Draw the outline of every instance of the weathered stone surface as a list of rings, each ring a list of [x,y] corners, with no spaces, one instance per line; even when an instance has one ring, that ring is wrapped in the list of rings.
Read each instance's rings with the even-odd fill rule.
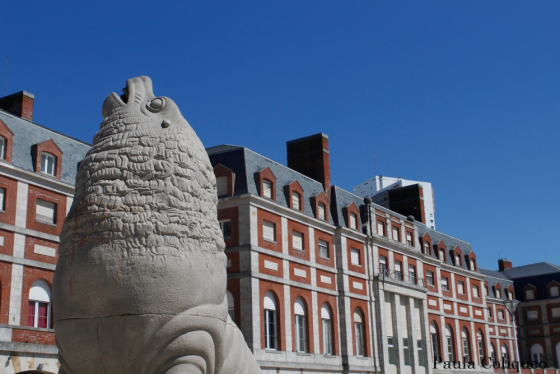
[[[111,93],[104,102],[102,112],[104,119],[93,141],[93,146],[80,166],[76,181],[76,195],[62,230],[58,262],[53,282],[54,318],[62,373],[72,374],[253,373],[260,371],[239,330],[229,318],[227,311],[225,246],[217,219],[217,200],[215,176],[204,147],[173,101],[166,97],[154,97],[150,77],[139,77],[128,80],[122,96]]]

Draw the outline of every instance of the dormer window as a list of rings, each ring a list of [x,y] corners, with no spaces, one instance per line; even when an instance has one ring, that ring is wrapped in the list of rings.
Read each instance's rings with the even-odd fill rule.
[[[301,210],[300,207],[301,199],[300,194],[296,192],[292,192],[292,209],[297,210]]]
[[[460,257],[458,254],[455,254],[455,266],[461,267],[459,266],[461,266]]]
[[[431,254],[430,253],[430,244],[426,242],[425,244],[424,242],[424,253],[427,255]]]
[[[356,229],[357,225],[357,218],[356,214],[352,213],[350,213],[349,222],[350,220],[349,225],[351,229]]]
[[[263,182],[263,197],[270,199],[272,199],[272,182],[268,180],[265,179]]]
[[[325,210],[326,208],[324,204],[323,203],[319,203],[318,206],[318,218],[322,220],[325,220]]]
[[[495,294],[496,298],[501,298],[501,290],[498,288],[495,289]]]
[[[56,164],[56,157],[48,153],[42,153],[41,160],[41,172],[50,175],[55,176]]]
[[[475,262],[474,259],[470,259],[470,269],[471,271],[475,271],[476,270],[475,266]]]
[[[445,259],[444,251],[445,250],[441,249],[439,251],[439,260],[444,261]]]

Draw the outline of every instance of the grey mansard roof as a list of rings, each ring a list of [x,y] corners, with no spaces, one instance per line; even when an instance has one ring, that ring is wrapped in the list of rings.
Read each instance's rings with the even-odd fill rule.
[[[427,233],[432,240],[432,245],[435,245],[441,241],[443,241],[446,247],[447,251],[452,250],[456,247],[455,246],[459,247],[463,255],[468,255],[473,251],[470,243],[465,241],[440,232],[432,229],[421,223],[417,221],[418,229],[418,234],[420,238]],[[446,263],[454,267],[454,260],[452,256],[446,255]],[[463,260],[461,261],[463,269],[469,270],[467,262]],[[436,254],[434,250],[433,257],[437,257],[437,252]]]
[[[28,171],[35,172],[31,151],[33,145],[52,139],[63,153],[62,160],[62,167],[61,180],[74,186],[78,163],[83,160],[87,151],[91,148],[90,144],[72,138],[4,111],[0,109],[0,118],[14,134],[12,150],[12,165]]]
[[[304,202],[304,214],[314,218],[313,210],[311,206],[311,198],[324,191],[321,183],[310,178],[253,151],[244,147],[229,145],[219,145],[221,146],[211,147],[206,149],[213,167],[220,164],[234,171],[235,173],[234,195],[242,195],[248,193],[259,196],[254,174],[268,167],[276,178],[276,202],[284,207],[288,207],[284,190],[284,186],[289,184],[295,180],[300,184],[304,192],[303,200]],[[330,223],[333,223],[333,218],[331,213]]]

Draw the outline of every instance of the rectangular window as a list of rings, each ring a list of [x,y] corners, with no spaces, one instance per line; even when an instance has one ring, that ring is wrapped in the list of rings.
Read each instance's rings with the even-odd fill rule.
[[[299,352],[306,352],[306,336],[304,316],[302,315],[296,315],[295,318],[296,343],[296,350]]]
[[[323,339],[323,350],[324,354],[329,355],[333,354],[332,353],[331,330],[331,323],[330,319],[322,319]]]
[[[0,209],[1,211],[5,211],[5,201],[6,189],[4,188],[0,188]]]
[[[463,354],[464,362],[468,362],[470,359],[469,347],[468,343],[468,339],[464,338],[462,339],[463,345]]]
[[[441,249],[439,251],[439,260],[444,261],[445,257],[444,256],[444,251],[445,250]]]
[[[501,298],[501,290],[497,288],[496,289],[496,293],[495,291],[496,297],[497,298]]]
[[[399,280],[402,280],[402,263],[399,261],[395,261],[395,278]]]
[[[318,218],[324,220],[325,220],[325,205],[321,203],[319,203],[318,206]]]
[[[533,300],[534,298],[534,291],[532,290],[527,290],[525,291],[526,299],[527,300]]]
[[[219,222],[220,224],[220,228],[222,232],[224,239],[228,239],[231,238],[231,221],[229,220],[224,220]]]
[[[470,259],[470,269],[471,271],[475,271],[476,270],[475,267],[475,263],[473,259]]]
[[[438,359],[438,361],[440,356],[439,352],[438,337],[437,333],[431,333],[432,352],[434,359]]]
[[[412,235],[411,233],[407,232],[406,235],[407,241],[407,245],[409,246],[413,246]]]
[[[350,216],[350,228],[352,229],[356,229],[357,225],[357,218],[355,214],[353,213],[351,213]]]
[[[224,176],[225,177],[219,177],[216,179],[217,185],[217,193],[218,197],[220,197],[227,196],[228,192],[228,178]]]
[[[318,242],[319,247],[319,251],[320,257],[327,258],[327,260],[330,256],[329,255],[328,243],[326,241],[320,240]]]
[[[392,232],[393,236],[392,239],[396,241],[400,241],[399,235],[399,231],[398,227],[393,226]]]
[[[475,298],[479,298],[479,290],[478,286],[473,286],[472,290],[473,294],[474,299]]]
[[[6,140],[5,138],[0,136],[0,157],[1,159],[5,159],[6,157]]]
[[[356,355],[361,357],[364,356],[363,332],[363,330],[362,323],[358,322],[355,322],[355,328],[356,348]]]
[[[380,256],[380,261],[379,259],[380,265],[380,273],[386,275],[384,276],[388,275],[387,266],[387,258],[384,256]]]
[[[457,253],[455,256],[455,266],[461,266],[460,259],[460,257]]]
[[[531,311],[527,311],[527,319],[530,320],[538,320],[539,316],[538,311],[536,310],[529,310]]]
[[[56,210],[56,204],[46,201],[37,198],[36,215],[36,220],[39,222],[47,223],[51,224],[55,224]]]
[[[488,318],[492,318],[492,311],[491,307],[487,307],[486,309],[487,315]]]
[[[464,288],[464,282],[459,281],[458,284],[458,293],[462,295],[466,294],[465,293]]]
[[[422,340],[417,340],[417,345],[418,361],[418,365],[422,367],[426,366],[425,365],[423,349],[423,344]]]
[[[550,296],[553,297],[558,297],[559,295],[559,288],[555,286],[550,288]]]
[[[41,172],[44,173],[55,176],[56,159],[53,155],[46,153],[42,153],[41,162]]]
[[[502,320],[504,319],[504,311],[502,310],[498,310],[498,318]]]
[[[396,364],[395,355],[395,350],[394,346],[393,337],[387,337],[388,341],[388,352],[389,364],[393,364],[394,365]]]
[[[424,253],[427,255],[431,254],[430,253],[430,245],[429,243],[425,243],[424,246]]]
[[[428,285],[433,286],[434,286],[434,273],[430,271],[427,271],[426,274],[426,281]]]
[[[293,249],[303,251],[304,247],[303,246],[303,234],[295,231],[293,231],[292,234],[292,241]]]
[[[403,350],[404,362],[406,366],[410,366],[410,352],[408,342],[408,338],[403,338]]]
[[[416,270],[415,266],[411,265],[409,265],[408,276],[409,274],[409,279],[410,283],[415,284],[416,284]]]
[[[449,291],[449,287],[448,278],[444,277],[443,276],[441,280],[442,288],[445,291]]]
[[[377,221],[377,234],[380,236],[385,236],[385,234],[384,223],[381,221]]]
[[[556,308],[552,308],[551,310],[551,314],[553,318],[560,318],[560,308],[558,307]]]
[[[489,294],[489,290],[487,286],[485,286],[484,289],[485,296],[488,296]]]
[[[267,221],[263,221],[263,238],[268,241],[275,242],[275,224],[271,222]]]
[[[508,298],[509,300],[513,300],[513,293],[510,291],[508,291]]]
[[[299,210],[300,210],[300,194],[296,192],[292,192],[292,209]]]
[[[263,196],[266,198],[272,199],[272,182],[268,181],[269,180],[264,180],[263,183]]]
[[[361,266],[360,253],[361,252],[357,249],[353,248],[351,250],[351,261],[352,265],[359,266]]]
[[[276,331],[275,311],[271,310],[265,310],[264,320],[265,342],[265,349],[274,350],[277,348]]]

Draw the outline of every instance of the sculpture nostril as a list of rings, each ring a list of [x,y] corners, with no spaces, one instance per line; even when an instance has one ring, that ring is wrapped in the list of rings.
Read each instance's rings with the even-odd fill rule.
[[[166,128],[170,127],[171,124],[169,120],[168,121],[167,119],[163,121],[161,125],[163,127],[161,128]]]

